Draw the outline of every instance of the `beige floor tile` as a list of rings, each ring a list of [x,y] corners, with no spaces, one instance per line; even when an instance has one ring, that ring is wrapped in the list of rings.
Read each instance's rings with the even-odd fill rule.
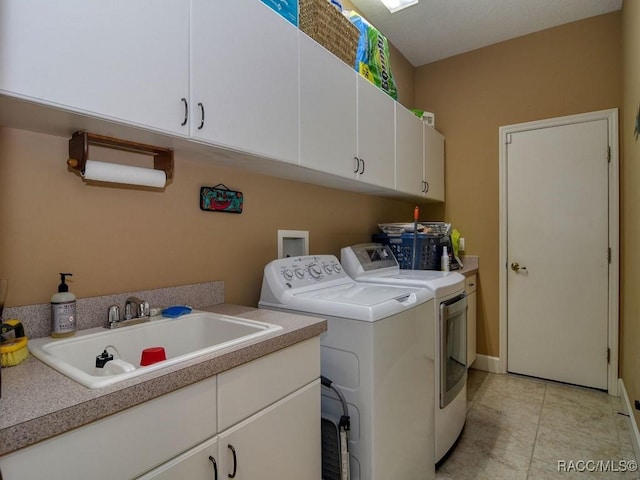
[[[528,378],[515,375],[509,375],[491,374],[485,382],[486,386],[485,391],[506,396],[523,399],[527,398],[532,401],[542,401],[546,387],[545,381]]]
[[[502,451],[530,456],[532,455],[538,427],[535,423],[524,419],[510,419],[503,416],[497,411],[484,405],[478,405],[468,414],[466,425],[460,441],[473,444],[476,448],[491,452]]]
[[[540,425],[542,426],[582,433],[606,442],[618,442],[618,429],[609,403],[605,406],[601,404],[575,402],[571,403],[557,400],[549,401],[549,394],[545,398],[540,417]]]
[[[533,458],[552,464],[557,464],[558,461],[601,460],[608,460],[622,458],[618,442],[606,442],[586,433],[560,428],[545,427],[541,425],[538,430],[534,451]]]
[[[622,410],[620,400],[603,392],[514,375],[501,375],[469,370],[467,423],[459,441],[450,455],[439,467],[436,473],[437,480],[521,480],[591,480],[640,480],[638,472],[623,471],[625,464],[619,461],[635,461],[628,417],[615,413]],[[559,471],[558,461],[575,462],[580,460],[604,461],[599,471]],[[605,466],[615,471],[601,471]]]

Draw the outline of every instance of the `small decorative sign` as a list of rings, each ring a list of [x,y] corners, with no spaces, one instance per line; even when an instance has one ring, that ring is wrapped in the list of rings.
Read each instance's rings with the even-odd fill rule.
[[[230,190],[223,184],[219,184],[214,187],[201,187],[200,192],[200,209],[204,211],[214,211],[230,213],[242,213],[243,205],[243,192]]]

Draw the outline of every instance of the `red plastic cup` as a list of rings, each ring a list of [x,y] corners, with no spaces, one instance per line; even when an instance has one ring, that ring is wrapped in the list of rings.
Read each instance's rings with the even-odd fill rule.
[[[166,355],[164,347],[150,347],[142,350],[140,365],[143,366],[147,366],[159,362],[166,360]]]

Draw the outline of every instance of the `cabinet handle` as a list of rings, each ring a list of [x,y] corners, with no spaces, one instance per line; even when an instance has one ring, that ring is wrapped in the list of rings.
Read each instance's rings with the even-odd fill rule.
[[[217,464],[214,457],[213,456],[209,456],[209,460],[210,460],[213,466],[214,474],[214,480],[218,480]]]
[[[354,157],[355,165],[355,170],[353,172],[354,174],[359,172],[360,166],[360,159],[358,157]]]
[[[200,106],[201,114],[201,122],[197,129],[200,130],[203,128],[205,120],[205,112],[204,107],[202,103],[198,103],[199,108]]]
[[[187,99],[183,97],[181,100],[183,102],[185,109],[184,119],[182,123],[181,122],[181,126],[185,126],[187,124],[188,118],[188,104]]]
[[[365,170],[365,161],[364,159],[360,159],[361,163],[361,168],[359,173],[360,175],[364,174]]]
[[[426,180],[424,183],[425,183],[425,190],[424,188],[423,192],[426,193],[429,191],[429,184]]]
[[[237,460],[235,448],[232,445],[228,444],[228,449],[230,449],[232,453],[233,457],[233,472],[230,474],[228,474],[228,478],[233,478],[236,476],[237,466]]]

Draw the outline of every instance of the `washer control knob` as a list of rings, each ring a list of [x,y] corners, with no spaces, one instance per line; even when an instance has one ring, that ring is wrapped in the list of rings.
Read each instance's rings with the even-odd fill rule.
[[[311,276],[316,279],[320,277],[322,273],[322,271],[320,267],[316,264],[311,264],[308,269]]]
[[[283,275],[286,280],[292,280],[293,278],[293,272],[289,269],[288,268],[283,271]]]
[[[305,271],[301,268],[300,267],[296,267],[295,271],[295,275],[300,279],[303,279],[305,275]]]
[[[329,264],[325,264],[324,266],[323,264],[324,271],[329,275],[333,273],[334,268],[333,266]]]
[[[333,265],[333,269],[336,273],[340,273],[342,269],[340,263],[334,263]]]

